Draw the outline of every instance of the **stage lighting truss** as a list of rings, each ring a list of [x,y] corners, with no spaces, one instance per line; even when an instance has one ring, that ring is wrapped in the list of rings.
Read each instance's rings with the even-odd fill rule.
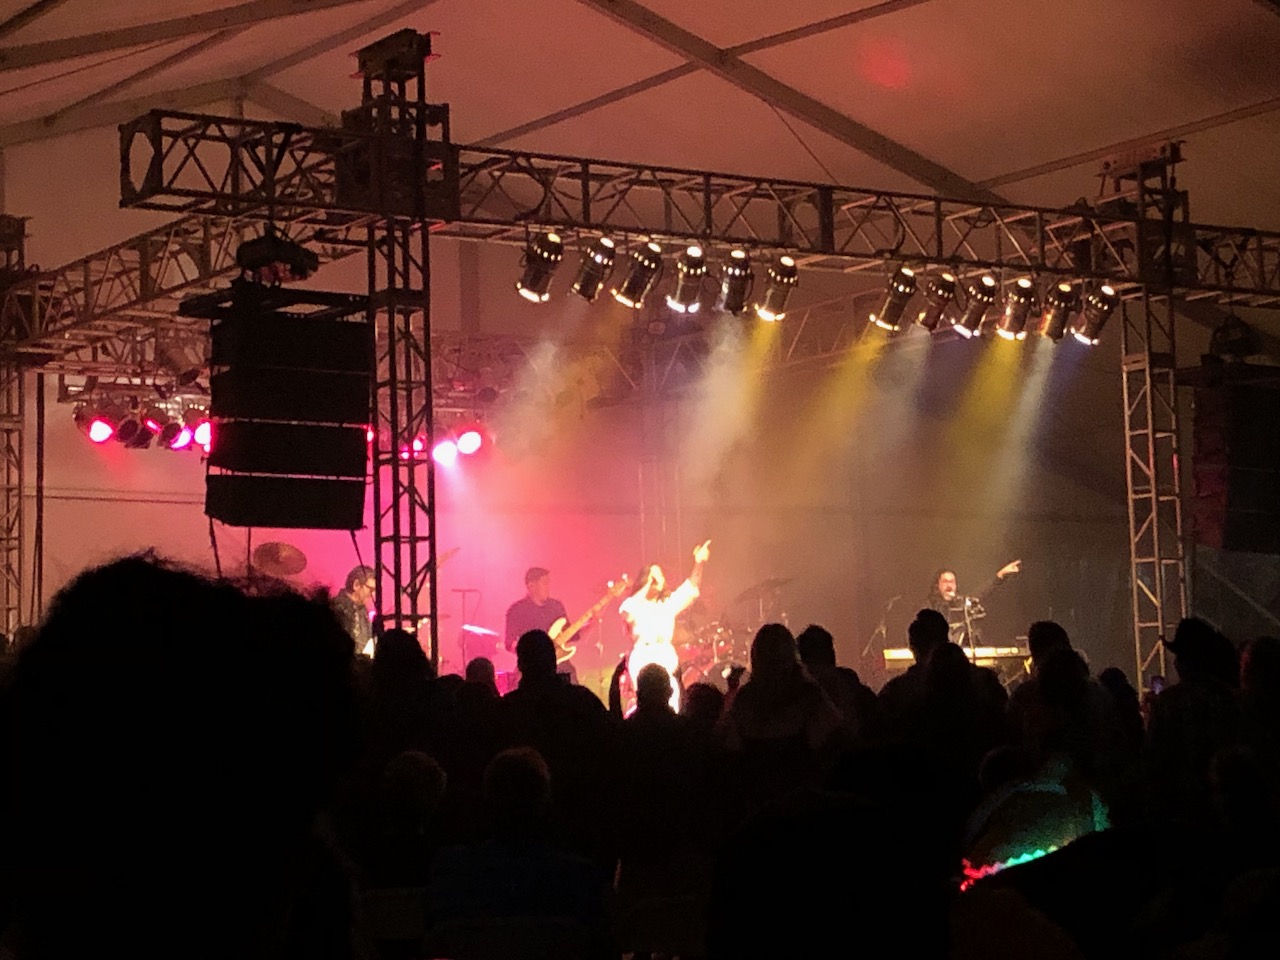
[[[1037,303],[1036,288],[1029,278],[1019,278],[1006,293],[1003,312],[995,326],[996,333],[1002,338],[1008,340],[1022,340],[1026,338],[1028,321]]]
[[[868,320],[875,325],[892,333],[900,329],[902,317],[917,287],[917,282],[914,270],[902,265],[889,280],[883,304],[878,312],[871,313]]]
[[[1047,292],[1044,299],[1044,308],[1038,330],[1039,336],[1057,342],[1063,338],[1072,315],[1078,308],[1078,296],[1072,284],[1064,281],[1052,286]]]
[[[754,283],[754,275],[747,250],[733,249],[721,270],[721,283],[717,306],[719,310],[734,316],[740,316],[745,313]]]
[[[955,321],[954,330],[965,338],[972,338],[979,332],[988,311],[995,301],[998,284],[993,276],[986,274],[976,281],[969,284],[967,289],[968,299],[961,316]]]
[[[956,280],[954,275],[948,272],[942,272],[934,276],[930,277],[924,288],[925,305],[916,318],[916,323],[930,333],[938,329],[948,308],[955,296]]]
[[[1080,314],[1070,326],[1070,331],[1077,341],[1089,346],[1096,345],[1099,341],[1101,331],[1119,303],[1119,297],[1110,285],[1104,283],[1093,289],[1084,299]]]
[[[594,302],[601,290],[612,274],[617,251],[615,243],[610,237],[599,237],[584,251],[577,276],[571,288],[573,292],[588,302]]]
[[[523,272],[515,285],[518,292],[525,299],[535,303],[546,302],[550,296],[550,287],[555,271],[563,258],[564,248],[563,243],[559,235],[553,232],[533,236],[527,243],[523,261]]]
[[[781,255],[768,269],[765,293],[760,302],[756,303],[755,308],[756,315],[762,320],[769,322],[784,320],[786,305],[792,292],[798,284],[798,269],[795,259],[788,255]]]
[[[632,251],[629,271],[621,284],[610,291],[616,301],[629,308],[637,310],[643,307],[644,300],[656,282],[662,265],[662,248],[655,242],[649,241]]]
[[[207,413],[202,406],[187,406],[182,398],[167,397],[141,404],[133,400],[126,404],[118,400],[89,398],[77,402],[73,412],[73,423],[94,443],[101,444],[113,439],[129,449],[145,449],[154,446],[175,451],[201,449],[211,442],[211,429]]]
[[[676,261],[676,283],[674,291],[666,297],[666,304],[674,312],[684,314],[696,314],[700,307],[700,300],[703,280],[707,273],[707,263],[702,248],[691,244]]]

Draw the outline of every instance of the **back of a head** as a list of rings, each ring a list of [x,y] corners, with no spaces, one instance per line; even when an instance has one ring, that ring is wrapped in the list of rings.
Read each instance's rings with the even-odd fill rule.
[[[499,752],[486,767],[483,783],[484,799],[499,833],[524,833],[535,829],[545,816],[551,798],[551,780],[549,768],[541,754],[531,747],[518,747]]]
[[[393,629],[385,632],[377,642],[374,653],[373,677],[376,683],[414,679],[429,679],[432,673],[430,663],[418,640],[413,634],[401,629]]]
[[[752,682],[760,680],[766,681],[788,677],[794,673],[799,664],[795,640],[789,629],[784,625],[776,623],[764,624],[757,632],[750,648],[751,678]]]
[[[801,662],[808,666],[836,666],[836,658],[833,635],[823,627],[811,623],[796,638],[796,646]]]
[[[391,759],[384,768],[379,787],[381,803],[380,815],[388,821],[390,826],[411,829],[426,822],[437,810],[445,793],[447,778],[443,769],[430,755],[417,751],[405,751]]]
[[[493,661],[486,657],[476,657],[469,661],[465,667],[464,676],[466,681],[480,683],[486,686],[496,686],[496,673]]]
[[[648,664],[641,669],[637,678],[635,688],[637,709],[646,712],[653,709],[662,709],[668,706],[671,695],[671,677],[667,670],[659,664]]]
[[[1137,702],[1139,698],[1137,692],[1122,669],[1113,666],[1105,668],[1098,676],[1098,683],[1117,701],[1130,701]]]
[[[908,628],[908,644],[914,655],[917,663],[924,663],[934,649],[949,642],[949,628],[946,618],[940,613],[931,609],[921,609]]]
[[[554,642],[544,630],[533,630],[522,634],[516,644],[517,665],[521,675],[521,683],[553,680],[556,673],[556,654]]]
[[[725,697],[721,691],[710,683],[700,681],[692,684],[685,689],[680,710],[681,714],[706,730],[713,728],[719,719],[724,707]]]
[[[159,939],[178,930],[203,930],[247,949],[282,908],[288,865],[297,856],[316,812],[354,751],[353,644],[327,606],[288,593],[258,598],[146,557],[132,557],[84,572],[55,597],[41,631],[21,655],[10,692],[11,737],[2,823],[13,828],[2,844],[21,893],[18,911],[36,943],[32,956],[68,954],[118,939],[126,922],[131,941],[144,929],[136,923],[138,903],[148,903],[147,935]],[[143,935],[135,945],[141,955],[156,951]],[[234,892],[221,878],[235,876]]]
[[[1171,646],[1175,654],[1175,665],[1181,679],[1211,678],[1232,687],[1238,686],[1240,675],[1238,654],[1230,640],[1208,621],[1198,617],[1187,617],[1180,621]]]
[[[1032,623],[1028,629],[1027,637],[1029,654],[1034,662],[1041,662],[1052,650],[1061,649],[1071,649],[1071,643],[1066,630],[1061,625],[1054,621],[1045,620]]]

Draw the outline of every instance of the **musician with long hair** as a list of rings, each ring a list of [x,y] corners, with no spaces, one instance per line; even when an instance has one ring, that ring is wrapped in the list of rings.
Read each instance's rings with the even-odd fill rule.
[[[679,670],[679,659],[673,643],[676,618],[691,606],[699,596],[702,571],[709,557],[709,540],[697,546],[693,552],[694,565],[688,577],[672,591],[668,591],[664,573],[658,564],[649,564],[638,577],[639,589],[620,605],[619,611],[630,632],[632,644],[628,659],[628,671],[634,682],[642,668],[652,662],[662,665],[673,678],[670,704],[674,710],[679,707],[679,688],[674,678]]]
[[[967,596],[959,594],[956,574],[951,567],[940,568],[935,574],[924,607],[940,613],[948,620],[951,641],[967,645],[977,645],[979,632],[974,622],[986,616],[982,601],[989,596],[993,589],[1021,571],[1021,560],[1015,560],[1001,567],[994,579],[974,595]]]

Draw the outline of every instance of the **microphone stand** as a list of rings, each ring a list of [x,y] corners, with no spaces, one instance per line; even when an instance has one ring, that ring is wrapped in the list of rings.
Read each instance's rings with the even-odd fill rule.
[[[860,660],[865,660],[877,637],[880,638],[882,651],[887,641],[887,635],[886,618],[887,614],[896,602],[901,598],[901,594],[890,599],[883,607],[880,615],[878,625],[868,639],[861,653]]]

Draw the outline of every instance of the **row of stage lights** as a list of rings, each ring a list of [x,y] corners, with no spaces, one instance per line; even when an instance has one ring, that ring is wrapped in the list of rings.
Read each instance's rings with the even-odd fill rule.
[[[1005,292],[1002,310],[997,314],[991,313],[999,296],[999,284],[993,276],[985,274],[966,285],[966,302],[957,317],[947,318],[947,311],[956,297],[957,283],[954,275],[944,272],[928,279],[923,290],[925,304],[914,321],[930,333],[945,328],[944,323],[965,339],[993,333],[1007,340],[1023,340],[1031,332],[1057,342],[1069,331],[1078,342],[1091,346],[1097,344],[1104,326],[1121,300],[1110,284],[1099,283],[1082,290],[1068,281],[1059,282],[1048,289],[1042,299],[1030,278],[1019,278]],[[882,307],[868,318],[873,324],[890,331],[899,331],[905,313],[918,288],[916,272],[904,265],[889,279]]]
[[[461,457],[468,457],[478,454],[485,444],[485,434],[479,426],[469,426],[462,429],[450,432],[442,438],[435,441],[431,449],[432,459],[442,467],[453,467]],[[426,437],[415,437],[409,447],[401,447],[400,456],[401,460],[422,459],[428,443]],[[373,432],[371,428],[367,435],[369,442],[373,442]]]
[[[72,416],[76,425],[94,444],[105,444],[113,439],[128,448],[145,449],[152,445],[176,451],[197,450],[209,451],[212,438],[212,426],[205,411],[191,407],[173,417],[158,407],[124,409],[108,405],[97,406],[83,402],[76,406]]]
[[[1110,285],[1101,282],[1083,290],[1066,281],[1055,284],[1041,299],[1032,280],[1020,277],[1005,294],[1002,315],[990,316],[1000,291],[996,279],[987,273],[966,285],[964,307],[954,319],[946,316],[957,294],[957,279],[952,273],[942,272],[929,278],[923,289],[925,305],[914,321],[929,332],[949,328],[966,338],[993,332],[1006,339],[1021,340],[1031,331],[1057,342],[1068,332],[1085,345],[1097,345],[1103,326],[1121,300]],[[522,275],[515,285],[520,295],[533,303],[549,301],[552,279],[565,253],[562,239],[555,232],[533,235],[526,245]],[[662,247],[648,240],[630,253],[628,270],[620,283],[610,289],[613,298],[628,308],[640,309],[660,276],[663,264]],[[690,246],[677,258],[675,286],[665,302],[673,312],[689,315],[698,312],[708,264],[702,247]],[[593,303],[613,274],[618,251],[614,240],[600,236],[585,250],[571,292]],[[733,249],[722,267],[717,308],[734,316],[746,313],[756,279],[746,250]],[[788,299],[799,282],[795,258],[783,254],[767,267],[765,294],[752,304],[756,316],[765,321],[783,320]],[[869,320],[885,330],[897,331],[918,287],[916,271],[904,265],[890,279],[882,307]]]
[[[751,304],[760,320],[775,321],[783,319],[787,302],[798,281],[798,269],[795,258],[782,254],[766,270],[767,283],[762,297],[752,303],[755,276],[747,250],[733,249],[723,267],[717,308],[732,315],[743,315]],[[515,287],[521,296],[534,303],[546,302],[550,297],[551,282],[564,254],[564,243],[556,233],[534,235],[526,245],[521,276]],[[615,301],[638,311],[658,280],[663,268],[662,248],[654,241],[646,241],[631,252],[625,277],[609,290]],[[708,263],[702,248],[691,245],[677,258],[675,288],[666,298],[667,307],[680,314],[696,314],[700,308],[703,283],[708,274]],[[615,242],[610,237],[599,237],[585,250],[571,291],[588,302],[594,302],[613,274],[618,252]]]

